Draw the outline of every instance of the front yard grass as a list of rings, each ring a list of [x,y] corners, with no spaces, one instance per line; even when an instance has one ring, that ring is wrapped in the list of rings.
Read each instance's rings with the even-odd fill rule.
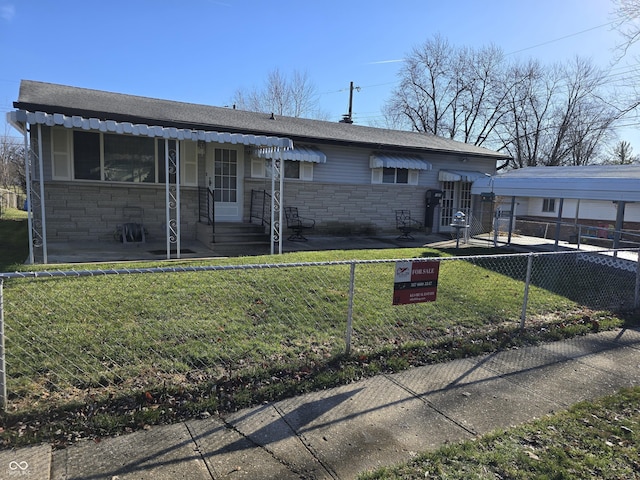
[[[353,353],[344,355],[344,335],[348,296],[349,264],[241,270],[5,280],[5,292],[9,409],[2,417],[0,440],[4,449],[46,440],[60,447],[82,438],[119,434],[154,424],[170,423],[195,416],[229,411],[354,381],[367,376],[543,341],[552,340],[628,324],[634,319],[587,307],[566,296],[535,286],[531,287],[530,321],[524,331],[518,328],[522,302],[522,281],[467,261],[447,261],[441,267],[437,303],[392,307],[393,263],[374,263],[357,265]],[[358,251],[328,251],[198,262],[112,265],[99,268],[136,268],[159,266],[324,262],[357,259],[369,260],[447,256],[447,252],[419,248]]]
[[[0,218],[0,272],[4,272],[16,269],[27,259],[29,253],[28,248],[28,241],[27,212],[12,208],[2,209],[2,215]]]

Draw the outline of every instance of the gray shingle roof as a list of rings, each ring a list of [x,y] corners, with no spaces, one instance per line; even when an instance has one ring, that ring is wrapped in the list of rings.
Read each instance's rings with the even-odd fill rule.
[[[447,152],[465,155],[505,159],[509,156],[480,147],[424,133],[377,128],[365,126],[300,118],[276,116],[274,120],[267,114],[217,107],[108,92],[27,80],[22,80],[20,88],[19,98],[14,107],[31,111],[41,111],[49,113],[58,113],[154,125],[222,131],[226,132],[284,136],[297,141],[359,145],[382,149],[396,149],[420,152]]]

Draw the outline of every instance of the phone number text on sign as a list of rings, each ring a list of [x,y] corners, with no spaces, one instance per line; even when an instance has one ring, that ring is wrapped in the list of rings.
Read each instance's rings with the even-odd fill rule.
[[[436,301],[437,287],[440,261],[401,261],[396,263],[396,267],[394,281],[394,286],[393,305],[409,304]]]

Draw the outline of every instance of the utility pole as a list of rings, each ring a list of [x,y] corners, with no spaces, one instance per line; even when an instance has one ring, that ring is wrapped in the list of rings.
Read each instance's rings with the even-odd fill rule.
[[[353,123],[352,114],[353,92],[355,88],[358,91],[360,91],[360,87],[354,87],[354,84],[352,80],[350,83],[349,105],[348,110],[348,114],[343,115],[343,118],[338,122],[343,123],[351,124]]]

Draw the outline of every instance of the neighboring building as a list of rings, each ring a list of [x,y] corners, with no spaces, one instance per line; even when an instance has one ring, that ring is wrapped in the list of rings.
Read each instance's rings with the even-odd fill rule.
[[[7,113],[9,122],[23,133],[34,154],[31,163],[34,242],[89,241],[112,240],[119,224],[138,221],[144,224],[147,239],[175,241],[200,238],[198,225],[212,220],[208,190],[215,198],[215,222],[247,223],[253,220],[257,191],[275,195],[277,206],[297,206],[301,216],[314,218],[317,233],[381,233],[395,231],[394,209],[410,209],[414,217],[425,221],[427,190],[443,192],[441,206],[430,209],[427,220],[433,231],[448,232],[454,214],[458,209],[470,214],[481,205],[471,195],[471,183],[477,178],[496,173],[496,163],[509,157],[483,148],[423,133],[391,130],[341,123],[287,117],[106,92],[32,81],[22,81],[15,111]],[[271,178],[272,158],[284,160],[283,168],[276,169],[285,180],[280,192]]]

